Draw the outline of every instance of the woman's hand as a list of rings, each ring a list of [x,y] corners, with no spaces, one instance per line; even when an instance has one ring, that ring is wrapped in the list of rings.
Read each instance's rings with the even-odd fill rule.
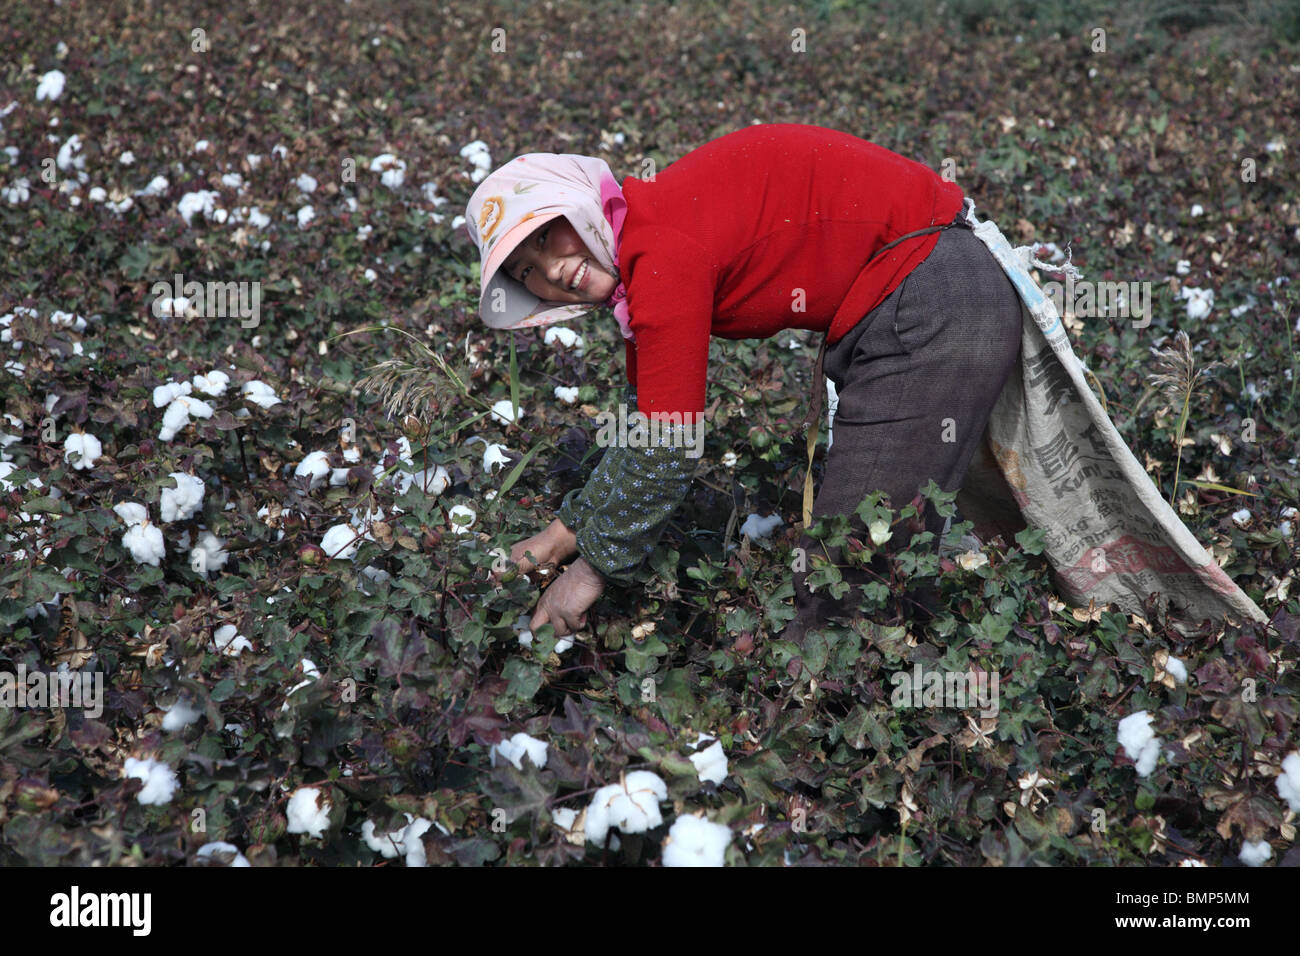
[[[579,558],[556,580],[543,593],[530,621],[530,630],[535,633],[545,623],[553,624],[557,637],[573,634],[586,625],[586,612],[604,590],[605,584],[603,577],[583,558]]]
[[[563,523],[560,519],[556,518],[548,527],[538,534],[515,544],[511,549],[510,558],[519,568],[521,574],[529,573],[539,566],[550,564],[558,565],[577,553],[576,534]],[[530,551],[536,560],[531,562],[525,555]]]

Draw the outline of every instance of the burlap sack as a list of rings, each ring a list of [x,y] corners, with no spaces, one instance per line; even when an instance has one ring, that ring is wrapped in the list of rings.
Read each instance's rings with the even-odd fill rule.
[[[1230,579],[1181,522],[1122,439],[1088,383],[1052,300],[1044,295],[1027,271],[1031,247],[1012,248],[993,222],[979,222],[970,205],[966,219],[1003,267],[1022,299],[1024,317],[1021,364],[1011,374],[990,417],[986,438],[996,471],[987,457],[974,461],[957,505],[978,524],[1013,532],[1018,522],[1006,497],[1009,492],[1025,523],[1045,531],[1046,555],[1056,573],[1062,596],[1073,605],[1111,604],[1126,612],[1143,614],[1143,603],[1154,591],[1179,633],[1190,634],[1207,618],[1216,621],[1268,620],[1261,609]]]

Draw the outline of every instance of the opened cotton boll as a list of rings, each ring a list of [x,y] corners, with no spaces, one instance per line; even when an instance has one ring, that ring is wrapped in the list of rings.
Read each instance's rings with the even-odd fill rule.
[[[347,560],[352,558],[358,550],[358,543],[363,536],[354,528],[346,524],[332,526],[326,533],[321,542],[320,547],[329,559]]]
[[[210,650],[228,656],[237,656],[244,650],[252,650],[253,646],[247,638],[238,634],[235,625],[226,624],[219,627],[214,631],[212,640],[209,645]]]
[[[764,539],[770,536],[773,531],[783,523],[779,515],[773,515],[765,517],[755,514],[749,514],[740,527],[739,532],[742,536],[748,536],[752,539]]]
[[[588,842],[603,844],[612,826],[626,833],[640,833],[662,824],[659,802],[668,798],[666,784],[658,775],[648,771],[635,771],[625,775],[619,783],[609,785],[597,791],[586,811],[585,827]]]
[[[518,410],[518,415],[516,415],[516,409],[510,399],[504,399],[497,402],[492,406],[491,415],[492,418],[502,424],[509,424],[515,422],[518,416],[522,416],[523,412],[522,406]]]
[[[169,475],[176,483],[176,488],[163,488],[160,494],[160,508],[162,520],[166,522],[185,520],[193,516],[201,507],[206,490],[203,480],[195,476],[176,472]]]
[[[514,627],[518,636],[518,643],[522,646],[531,647],[534,637],[533,632],[529,629],[530,615],[526,614],[519,618]],[[574,640],[572,636],[564,636],[556,639],[554,651],[557,655],[565,652],[573,646]]]
[[[167,711],[162,722],[162,730],[170,732],[176,732],[193,723],[203,716],[203,711],[194,707],[191,703],[183,698],[179,698]]]
[[[332,806],[329,800],[317,787],[299,787],[292,795],[289,801],[287,811],[288,824],[287,833],[301,833],[314,838],[321,838],[329,827],[329,812]]]
[[[314,489],[325,483],[326,479],[330,477],[331,469],[328,460],[328,454],[323,451],[316,451],[307,455],[296,467],[293,475],[298,478],[306,477],[310,478],[310,488]]]
[[[252,867],[250,863],[235,845],[225,842],[215,841],[204,844],[197,852],[195,858],[196,865],[203,866],[226,866],[232,868]]]
[[[732,840],[732,830],[727,826],[711,822],[702,816],[684,815],[676,819],[663,843],[662,863],[666,867],[720,867],[724,865],[726,850]]]
[[[468,534],[477,517],[476,512],[472,509],[463,505],[455,505],[448,511],[448,521],[453,532],[457,534]]]
[[[1128,757],[1136,763],[1136,771],[1141,776],[1149,776],[1153,771],[1160,753],[1160,741],[1151,728],[1153,717],[1145,711],[1139,711],[1119,721],[1117,732],[1118,740]]]
[[[64,461],[70,461],[74,469],[83,470],[88,470],[94,467],[95,462],[102,456],[102,445],[96,437],[87,433],[73,433],[66,438],[64,444]]]
[[[574,387],[556,386],[554,389],[554,394],[557,399],[567,404],[572,404],[576,402],[579,394],[579,388],[575,386]]]
[[[520,732],[507,739],[503,739],[499,744],[490,745],[489,752],[490,765],[495,768],[498,754],[519,770],[523,770],[522,761],[524,756],[528,757],[537,768],[542,769],[546,766],[548,751],[548,743],[532,737],[524,733]]]
[[[691,755],[689,759],[695,767],[698,775],[702,783],[722,784],[728,774],[728,763],[720,741],[715,740],[710,746],[701,751]]]
[[[274,390],[267,384],[256,380],[244,383],[240,393],[249,401],[265,409],[281,403],[280,399],[276,396]]]
[[[1280,775],[1276,779],[1276,787],[1281,798],[1286,801],[1293,812],[1300,813],[1300,751],[1293,751],[1282,762]]]
[[[577,356],[582,356],[584,349],[584,342],[583,337],[571,329],[560,326],[552,326],[547,328],[544,337],[544,345],[558,344],[561,348],[573,350]]]
[[[1244,865],[1251,867],[1262,866],[1272,855],[1273,851],[1271,845],[1266,841],[1245,841],[1239,854],[1239,858]]]
[[[178,786],[178,781],[175,773],[168,765],[150,758],[142,759],[128,757],[125,762],[123,772],[125,777],[141,780],[145,785],[137,796],[138,802],[144,805],[164,805],[170,802]]]
[[[127,549],[137,563],[158,567],[165,556],[165,548],[163,536],[160,529],[148,522],[147,518],[140,523],[131,525],[121,538],[121,545]]]

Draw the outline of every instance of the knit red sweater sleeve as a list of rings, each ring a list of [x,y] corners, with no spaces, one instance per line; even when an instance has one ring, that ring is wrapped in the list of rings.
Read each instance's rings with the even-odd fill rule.
[[[629,381],[637,387],[638,409],[648,416],[658,413],[699,413],[705,409],[708,358],[718,271],[710,256],[697,241],[668,226],[658,225],[638,231],[634,238],[626,236],[620,251],[620,267],[625,263],[631,278],[626,290],[630,324],[637,342],[627,349]]]

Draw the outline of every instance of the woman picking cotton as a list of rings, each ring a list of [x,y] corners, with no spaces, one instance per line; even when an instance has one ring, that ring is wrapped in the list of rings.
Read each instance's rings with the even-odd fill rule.
[[[812,515],[850,514],[871,491],[883,490],[898,509],[931,480],[947,491],[959,489],[995,401],[1019,354],[1022,313],[1017,293],[988,249],[963,226],[963,194],[957,186],[915,162],[843,132],[802,124],[754,125],[725,135],[683,156],[651,179],[617,181],[603,160],[579,155],[532,153],[518,157],[485,178],[469,201],[466,226],[482,255],[480,316],[493,329],[518,329],[572,319],[599,305],[611,305],[625,342],[629,403],[650,419],[693,424],[705,409],[710,338],[768,338],[787,328],[825,332],[824,373],[838,389],[835,435]],[[551,622],[559,636],[577,631],[608,580],[625,584],[650,554],[693,480],[691,441],[666,424],[654,430],[658,442],[609,447],[585,486],[568,493],[550,527],[513,547],[511,557],[523,570],[580,555],[543,594],[531,619],[533,630]],[[797,616],[786,635],[797,638],[841,609],[828,595],[808,592],[804,572],[795,574]],[[803,547],[836,563],[837,554],[804,535]],[[938,533],[944,522],[928,507],[924,527]]]

